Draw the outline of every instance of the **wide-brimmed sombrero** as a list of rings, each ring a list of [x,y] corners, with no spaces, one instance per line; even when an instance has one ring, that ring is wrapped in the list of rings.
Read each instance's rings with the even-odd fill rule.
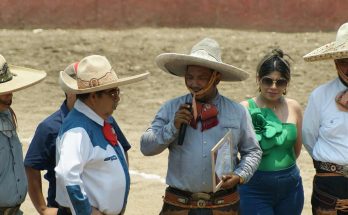
[[[77,67],[76,74],[76,79],[69,76],[66,72],[62,71],[60,73],[59,82],[61,87],[65,92],[69,93],[80,94],[94,92],[114,88],[116,87],[133,83],[146,79],[149,74],[148,72],[137,75],[124,78],[118,78],[114,70],[109,62],[106,57],[98,55],[92,55],[84,58],[79,62]]]
[[[242,81],[248,78],[250,75],[241,69],[231,65],[223,63],[221,59],[221,52],[219,44],[214,40],[210,38],[205,38],[192,47],[191,54],[165,53],[161,54],[156,57],[155,61],[159,68],[168,73],[178,76],[183,77],[189,65],[193,65],[206,67],[217,71],[221,73],[221,81]]]
[[[5,59],[1,54],[0,56],[0,95],[3,95],[12,92],[18,91],[25,88],[29,87],[43,80],[46,76],[46,72],[38,70],[23,67],[11,65],[8,65]]]
[[[318,48],[307,54],[302,58],[307,61],[316,61],[333,59],[337,59],[348,58],[348,23],[344,23],[346,24],[341,25],[337,33],[335,41]]]

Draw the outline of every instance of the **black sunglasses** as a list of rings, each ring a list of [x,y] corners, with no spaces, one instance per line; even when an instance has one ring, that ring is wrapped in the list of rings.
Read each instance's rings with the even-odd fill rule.
[[[288,85],[288,81],[286,79],[282,78],[275,80],[274,80],[271,78],[266,76],[262,78],[261,77],[260,83],[265,86],[269,87],[273,86],[274,83],[275,85],[275,86],[279,88],[283,88],[287,86]]]
[[[113,99],[117,99],[119,97],[120,93],[120,89],[118,88],[114,88],[114,89],[107,91],[103,91],[103,93],[113,98]]]

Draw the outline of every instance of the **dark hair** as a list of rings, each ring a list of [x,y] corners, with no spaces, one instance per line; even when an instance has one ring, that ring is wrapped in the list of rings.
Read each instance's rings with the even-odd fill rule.
[[[82,101],[84,101],[89,97],[91,93],[85,93],[81,94],[76,94],[76,99],[78,99]],[[103,91],[98,91],[94,93],[98,94],[96,95],[100,97],[102,93],[106,90],[101,90]]]
[[[288,55],[283,53],[284,52],[280,49],[273,49],[270,54],[265,55],[258,65],[257,68],[257,74],[259,78],[260,79],[274,71],[276,71],[280,72],[282,77],[283,77],[289,81],[291,77],[290,72],[290,64],[288,60],[284,59],[284,55],[290,59],[292,58]]]

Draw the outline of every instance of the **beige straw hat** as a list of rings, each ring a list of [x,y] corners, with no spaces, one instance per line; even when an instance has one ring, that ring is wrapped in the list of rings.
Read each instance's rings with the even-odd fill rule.
[[[5,59],[1,54],[0,56],[0,95],[6,94],[12,92],[18,91],[33,85],[41,81],[46,77],[46,73],[43,71],[28,68],[17,66],[12,65],[8,65]]]
[[[194,45],[189,55],[184,54],[172,53],[165,53],[161,54],[156,57],[155,61],[159,68],[168,73],[178,76],[183,77],[189,65],[193,65],[206,67],[217,71],[221,73],[221,81],[241,81],[247,79],[250,75],[241,69],[228,64],[223,63],[221,59],[221,52],[219,44],[214,40],[210,38],[206,38]]]
[[[348,23],[344,23],[339,29],[336,36],[336,40],[323,46],[318,48],[307,54],[303,57],[305,61],[316,61],[333,59],[337,59],[348,58]]]
[[[137,82],[146,79],[149,74],[148,72],[133,76],[125,78],[118,78],[115,71],[110,64],[106,57],[98,55],[92,55],[84,58],[78,63],[77,68],[76,79],[69,76],[66,72],[62,71],[60,73],[59,82],[61,87],[65,92],[69,93],[80,94],[94,92],[108,89]]]

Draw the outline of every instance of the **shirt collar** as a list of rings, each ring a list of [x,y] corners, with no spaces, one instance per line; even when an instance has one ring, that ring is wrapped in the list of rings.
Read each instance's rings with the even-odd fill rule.
[[[339,90],[343,90],[347,89],[347,86],[344,84],[342,82],[339,77],[337,78],[338,86]]]
[[[5,109],[7,110],[0,111],[0,115],[6,117],[10,117],[10,113],[9,109]]]
[[[214,98],[211,103],[215,105],[216,106],[217,106],[221,98],[221,97],[218,91],[217,92],[217,93],[215,97]]]
[[[92,120],[98,124],[102,126],[104,126],[104,120],[98,115],[89,107],[84,103],[78,99],[77,99],[74,105],[74,108],[78,111],[82,113]]]
[[[61,103],[60,109],[64,117],[69,113],[69,110],[67,105],[67,101],[66,98],[62,104]]]

